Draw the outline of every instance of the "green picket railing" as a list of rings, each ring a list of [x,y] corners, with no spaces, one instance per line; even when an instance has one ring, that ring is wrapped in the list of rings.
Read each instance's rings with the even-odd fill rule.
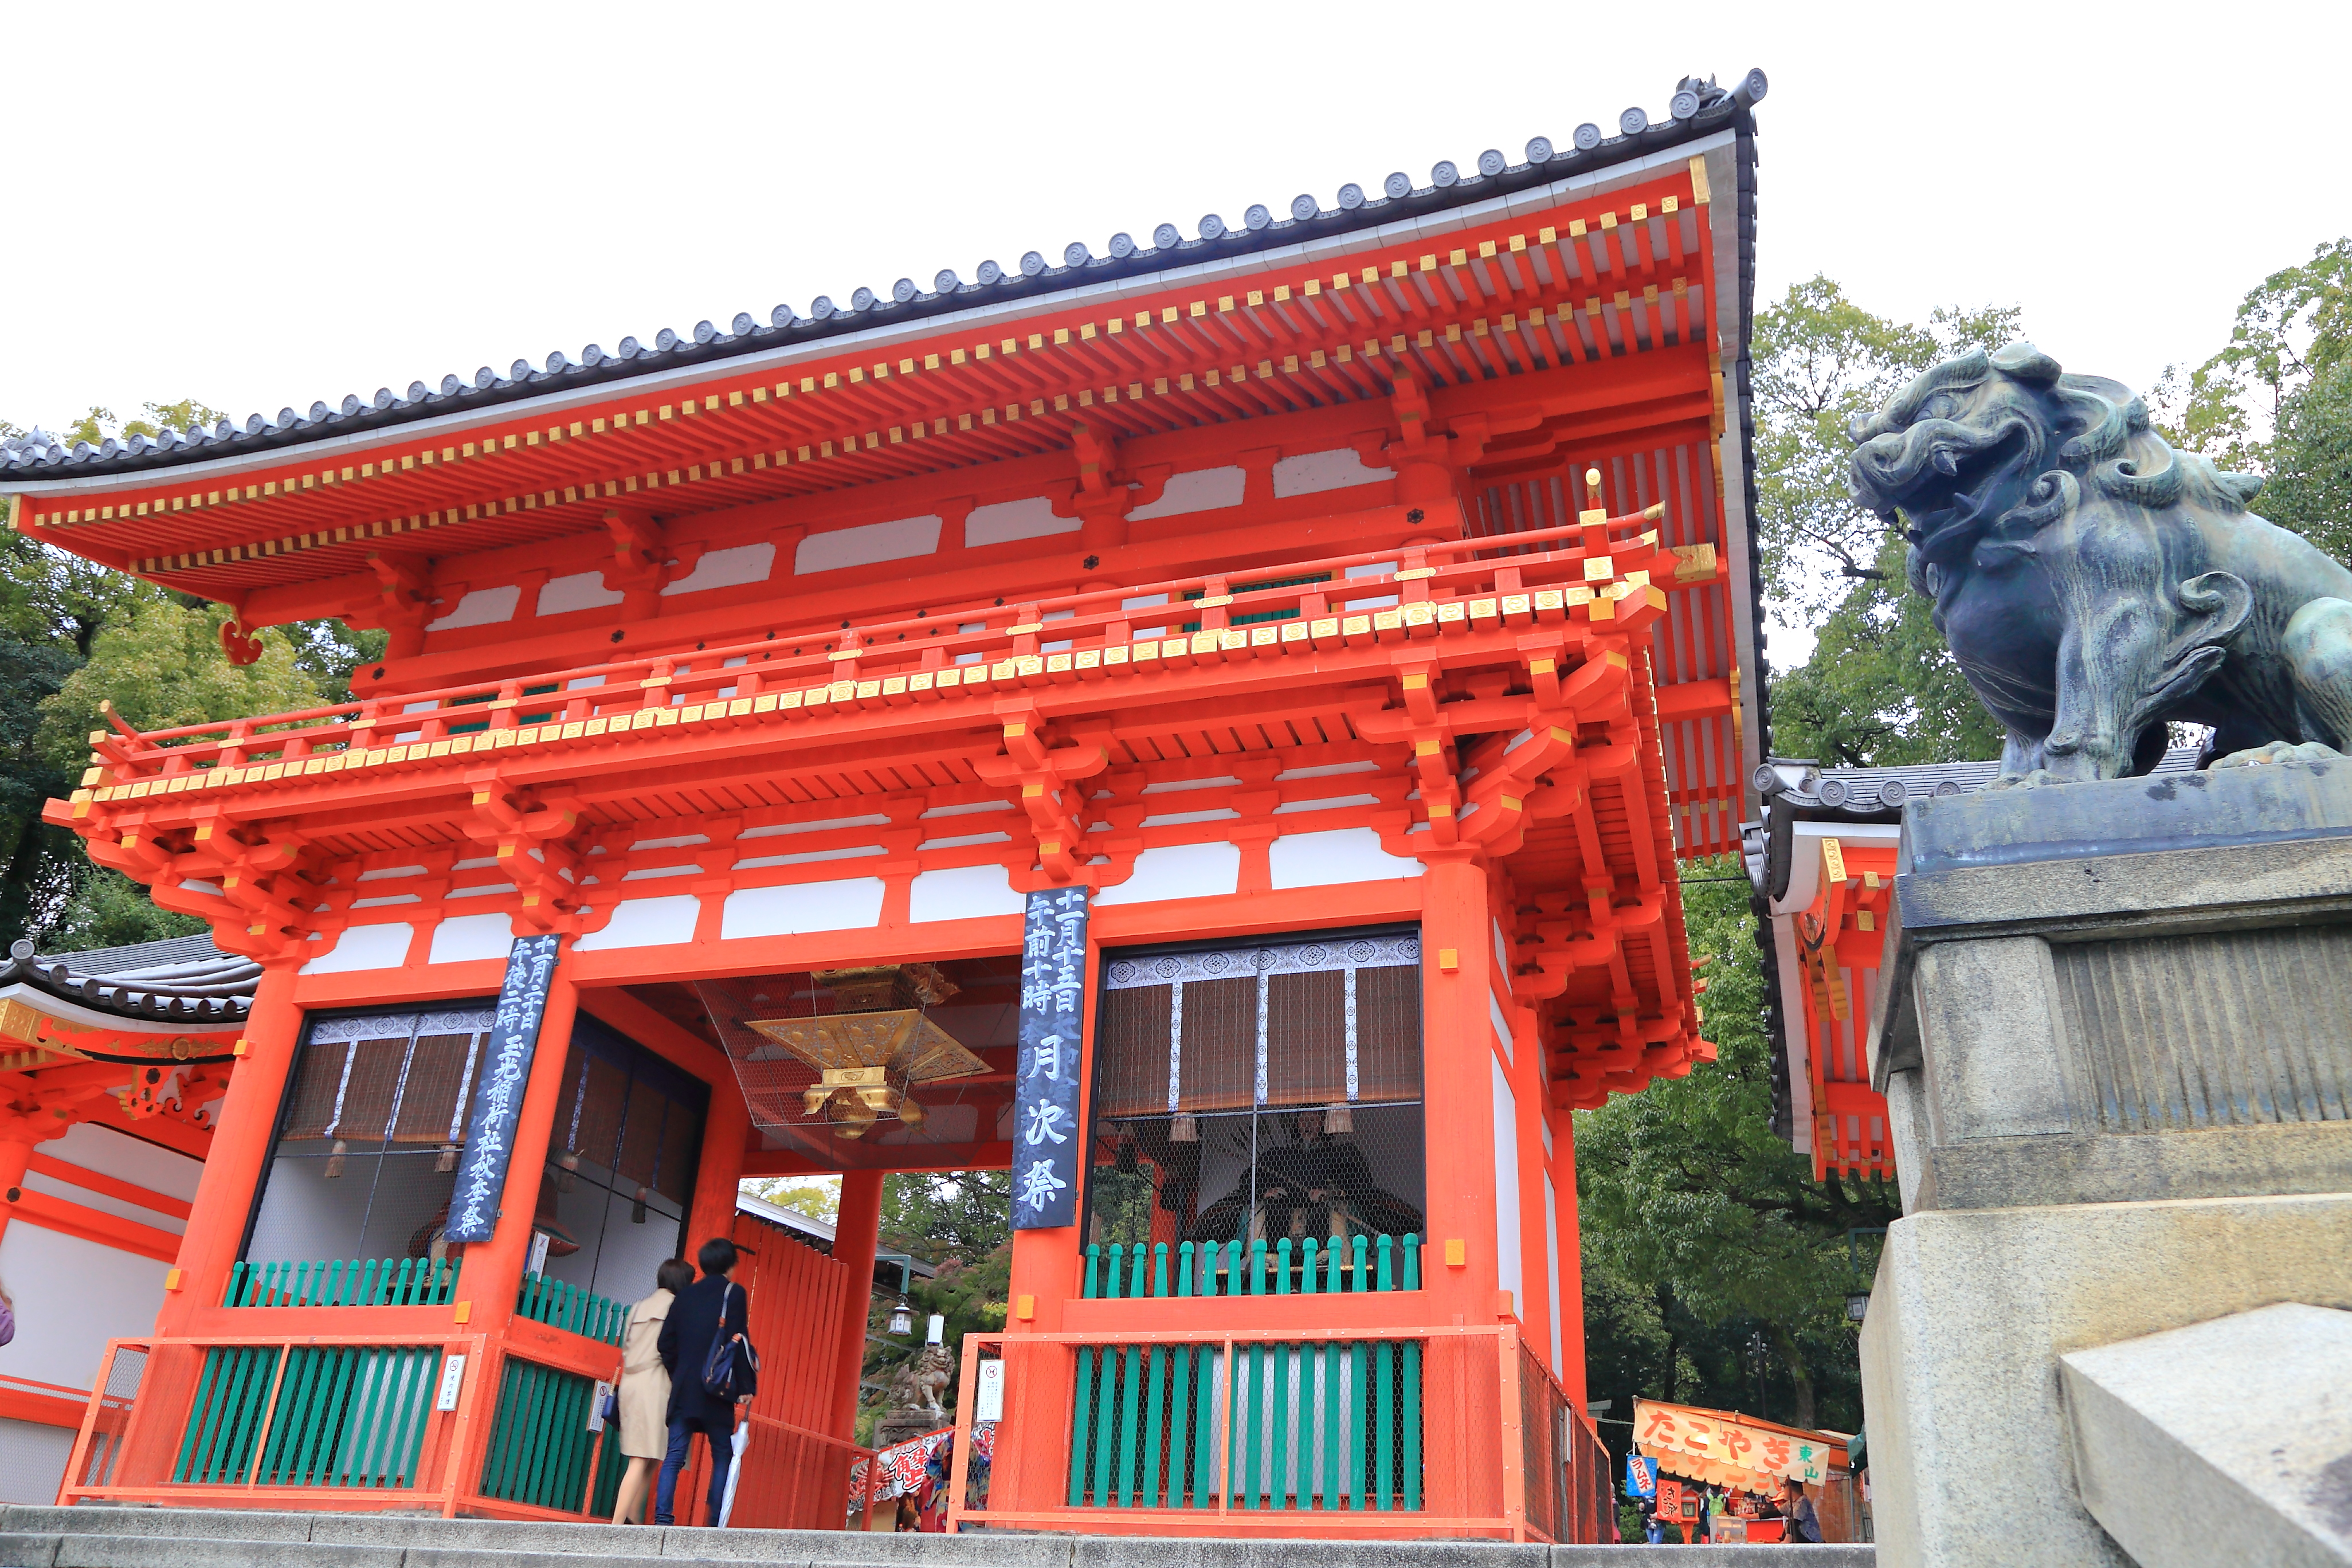
[[[1076,1353],[1068,1496],[1069,1507],[1212,1508],[1219,1504],[1250,1510],[1421,1510],[1423,1345],[1418,1340],[1301,1340],[1234,1341],[1229,1348],[1198,1343],[1081,1346]],[[1173,1298],[1419,1289],[1419,1238],[1410,1236],[1321,1252],[1311,1237],[1297,1251],[1286,1238],[1269,1252],[1265,1244],[1182,1244],[1174,1256]],[[1087,1248],[1083,1294],[1087,1299],[1170,1298],[1171,1253],[1162,1245]],[[1228,1466],[1223,1488],[1218,1482],[1221,1438]]]
[[[184,1484],[404,1489],[418,1485],[416,1469],[442,1362],[439,1347],[299,1346],[216,1347],[207,1351],[173,1481]]]
[[[410,1258],[367,1259],[238,1263],[233,1267],[224,1303],[226,1307],[449,1305],[454,1300],[459,1271],[458,1261]]]
[[[620,1451],[617,1430],[606,1427],[601,1447],[588,1423],[596,1380],[509,1356],[505,1363],[479,1489],[482,1496],[572,1513],[581,1513],[592,1462],[596,1468],[593,1490],[586,1492],[586,1516],[609,1517],[626,1463]]]
[[[1411,1232],[1402,1237],[1357,1235],[1343,1244],[1308,1237],[1295,1245],[1286,1237],[1271,1252],[1264,1242],[1184,1242],[1171,1253],[1168,1244],[1088,1245],[1082,1289],[1084,1300],[1171,1296],[1169,1268],[1174,1268],[1176,1297],[1380,1291],[1420,1289],[1420,1238]],[[1156,1256],[1162,1261],[1147,1275],[1147,1261]]]
[[[523,1318],[572,1331],[607,1344],[619,1345],[625,1329],[631,1305],[609,1300],[566,1282],[535,1274],[525,1276],[515,1310]]]

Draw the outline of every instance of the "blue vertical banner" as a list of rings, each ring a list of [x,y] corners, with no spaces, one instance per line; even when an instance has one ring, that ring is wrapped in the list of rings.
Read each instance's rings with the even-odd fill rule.
[[[1016,1088],[1012,1205],[1015,1229],[1065,1227],[1076,1224],[1082,1146],[1078,1134],[1078,1099],[1086,984],[1089,889],[1080,887],[1033,891],[1027,895]]]
[[[466,1142],[450,1205],[446,1239],[455,1244],[488,1242],[496,1228],[517,1125],[540,1034],[560,938],[551,933],[514,940],[491,1037],[478,1071]]]

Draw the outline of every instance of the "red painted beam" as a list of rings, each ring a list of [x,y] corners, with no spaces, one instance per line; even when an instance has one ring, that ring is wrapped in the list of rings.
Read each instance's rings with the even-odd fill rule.
[[[183,1238],[176,1234],[19,1186],[1,1194],[11,1218],[114,1248],[140,1254],[168,1264],[176,1261]]]
[[[194,1210],[188,1202],[36,1152],[28,1160],[28,1169],[66,1183],[184,1220],[190,1217]]]

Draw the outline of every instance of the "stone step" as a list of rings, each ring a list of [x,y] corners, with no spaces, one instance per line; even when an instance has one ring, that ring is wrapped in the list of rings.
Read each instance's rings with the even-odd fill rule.
[[[0,1510],[0,1568],[646,1568],[646,1559],[762,1568],[1591,1568],[1597,1564],[1733,1568],[1751,1561],[1735,1547],[1546,1546],[1459,1541],[1318,1542],[983,1532],[954,1536],[882,1533],[614,1526],[606,1524],[450,1520],[419,1516],[101,1507],[66,1509],[14,1506]],[[1789,1546],[1772,1560],[1809,1568],[1874,1568],[1874,1548],[1865,1546]]]

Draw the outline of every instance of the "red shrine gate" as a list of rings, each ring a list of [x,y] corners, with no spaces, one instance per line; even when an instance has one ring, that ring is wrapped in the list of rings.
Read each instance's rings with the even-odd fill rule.
[[[1011,1163],[1021,910],[1031,889],[1089,889],[1081,1225],[1017,1234],[1005,1331],[964,1345],[959,1509],[981,1358],[1009,1365],[982,1521],[1096,1531],[1574,1538],[1595,1528],[1580,1328],[1571,1111],[1705,1060],[1675,862],[1733,848],[1758,745],[1744,402],[1753,77],[1734,95],[1686,83],[1672,121],[1412,184],[1133,247],[858,300],[462,383],[2,470],[20,531],[230,606],[224,643],[249,658],[253,627],[327,614],[392,634],[346,704],[146,734],[118,720],[58,822],[265,967],[169,1294],[133,1400],[87,1427],[67,1496],[576,1518],[597,1506],[614,1460],[581,1419],[652,1261],[729,1226],[740,1176],[844,1171],[838,1263],[870,1273],[882,1173]],[[480,1131],[466,1110],[510,941],[562,938],[491,1240],[446,1246],[451,1173]],[[866,1303],[849,1289],[827,1368],[802,1357],[773,1430],[847,1454]],[[939,1031],[949,1068],[824,1058],[882,1016]],[[288,1287],[299,1258],[351,1258],[364,1291]]]

